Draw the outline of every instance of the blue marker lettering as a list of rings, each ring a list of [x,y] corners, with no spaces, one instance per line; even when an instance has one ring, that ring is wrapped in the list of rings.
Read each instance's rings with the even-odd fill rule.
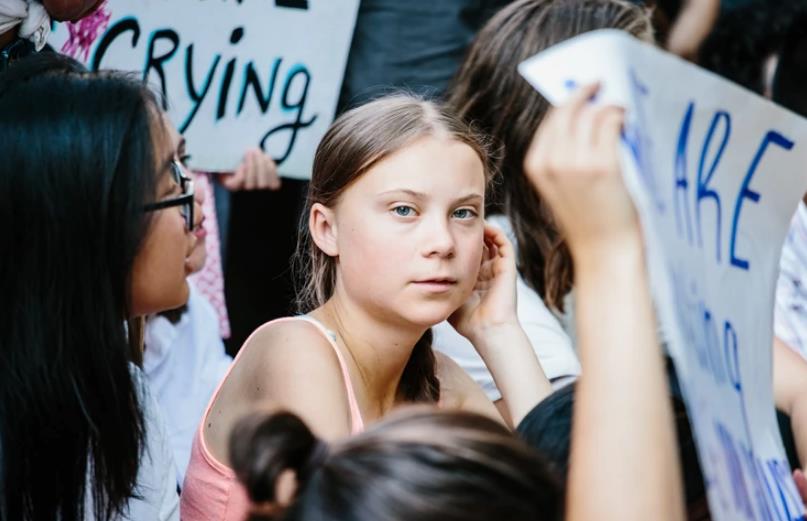
[[[755,203],[760,200],[760,194],[750,189],[749,186],[765,152],[770,144],[776,145],[786,150],[790,150],[794,145],[794,143],[776,131],[770,130],[765,135],[753,159],[742,184],[741,189],[736,201],[732,224],[732,229],[730,241],[730,257],[731,265],[744,270],[749,270],[750,264],[748,260],[737,257],[736,252],[736,239],[739,221],[743,203],[747,199]]]

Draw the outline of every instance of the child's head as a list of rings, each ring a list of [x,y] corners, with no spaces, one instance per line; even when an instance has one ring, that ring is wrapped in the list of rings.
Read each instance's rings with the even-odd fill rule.
[[[519,254],[519,269],[529,284],[550,303],[559,307],[562,296],[571,288],[571,264],[549,210],[532,188],[523,173],[523,160],[536,129],[549,108],[549,103],[518,74],[517,65],[531,56],[560,42],[586,32],[606,28],[620,29],[646,41],[652,41],[652,28],[647,10],[624,0],[518,0],[504,8],[485,25],[472,44],[450,90],[448,105],[460,117],[490,134],[499,150],[494,167],[502,173],[502,193],[493,195],[491,211],[506,211],[514,227]]]
[[[439,411],[423,408],[394,414],[362,434],[331,446],[317,439],[300,419],[290,413],[256,414],[241,421],[234,430],[230,442],[231,462],[255,506],[251,519],[281,521],[328,520],[467,521],[501,519],[516,521],[555,521],[561,518],[562,503],[558,482],[540,456],[501,425],[491,419],[467,413]],[[277,505],[281,475],[293,471],[297,484],[288,507]]]
[[[531,446],[545,456],[551,469],[559,476],[565,493],[570,469],[573,421],[576,391],[576,382],[557,390],[541,402],[522,420],[518,427],[518,433]],[[687,505],[687,519],[691,521],[704,521],[710,519],[706,495],[706,490],[686,407],[681,399],[675,396],[677,386],[677,378],[672,367],[668,365],[671,377],[676,383],[671,385],[672,403],[678,445],[678,457],[683,472],[685,496]]]
[[[465,125],[433,103],[403,95],[379,99],[343,114],[330,128],[317,149],[298,254],[307,265],[305,284],[298,297],[303,311],[310,311],[326,302],[336,293],[386,322],[421,325],[423,330],[445,319],[467,299],[475,284],[483,250],[483,216],[485,191],[490,174],[483,142]]]
[[[192,274],[201,271],[205,266],[207,259],[207,242],[206,244],[207,231],[204,225],[204,216],[200,220],[199,225],[194,228],[194,235],[196,239],[193,248],[186,261],[187,271]],[[195,210],[202,214],[204,206],[205,198],[210,196],[209,191],[213,190],[209,182],[203,179],[204,183],[195,184],[194,189]],[[194,180],[201,178],[194,176]]]
[[[9,519],[40,518],[81,519],[86,498],[96,509],[85,517],[107,518],[130,499],[139,465],[144,427],[139,394],[130,372],[132,330],[128,336],[123,323],[127,317],[176,307],[186,300],[185,262],[192,240],[180,206],[164,204],[179,197],[180,183],[172,164],[178,137],[165,120],[153,95],[138,80],[116,74],[89,73],[76,62],[56,54],[44,53],[21,60],[0,75],[0,241],[5,251],[0,258],[0,285],[10,306],[0,316],[0,342],[5,360],[0,365],[0,449],[5,488],[0,500]],[[147,211],[158,200],[167,207]]]

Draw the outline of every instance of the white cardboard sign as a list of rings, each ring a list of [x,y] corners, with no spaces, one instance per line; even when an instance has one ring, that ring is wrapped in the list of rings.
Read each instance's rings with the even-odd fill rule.
[[[358,0],[115,0],[109,4],[112,15],[107,29],[93,44],[86,64],[92,69],[118,69],[138,72],[165,97],[170,118],[187,139],[191,166],[198,170],[233,171],[247,148],[259,146],[276,159],[281,174],[288,177],[309,178],[316,146],[333,119],[358,9]],[[49,42],[59,50],[69,37],[65,24],[58,24]]]
[[[775,416],[771,381],[774,295],[780,252],[792,215],[807,186],[807,121],[717,76],[616,30],[605,30],[586,34],[561,44],[522,63],[519,70],[551,103],[563,102],[576,86],[599,80],[603,84],[595,102],[617,103],[627,109],[622,149],[623,173],[640,214],[647,244],[649,271],[659,317],[680,377],[695,434],[712,514],[720,521],[804,519],[803,506],[790,475]]]

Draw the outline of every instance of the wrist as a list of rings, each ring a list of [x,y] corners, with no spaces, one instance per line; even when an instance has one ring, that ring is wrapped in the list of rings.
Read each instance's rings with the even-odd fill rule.
[[[512,335],[517,334],[523,330],[517,318],[514,316],[506,320],[493,323],[477,327],[470,331],[466,331],[466,336],[476,348],[483,348],[501,338],[505,338]]]
[[[574,265],[576,280],[587,274],[605,271],[610,272],[614,270],[644,270],[645,259],[643,239],[638,231],[635,233],[631,233],[618,237],[610,237],[606,239],[588,241],[570,249]]]

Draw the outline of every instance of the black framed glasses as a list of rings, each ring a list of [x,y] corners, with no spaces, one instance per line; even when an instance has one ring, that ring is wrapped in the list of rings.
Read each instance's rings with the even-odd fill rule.
[[[194,230],[194,189],[193,180],[183,172],[183,168],[179,161],[175,159],[170,164],[171,173],[175,181],[180,187],[182,191],[182,195],[172,198],[148,204],[144,206],[144,211],[154,211],[179,206],[182,214],[185,220],[185,224],[188,231]]]

